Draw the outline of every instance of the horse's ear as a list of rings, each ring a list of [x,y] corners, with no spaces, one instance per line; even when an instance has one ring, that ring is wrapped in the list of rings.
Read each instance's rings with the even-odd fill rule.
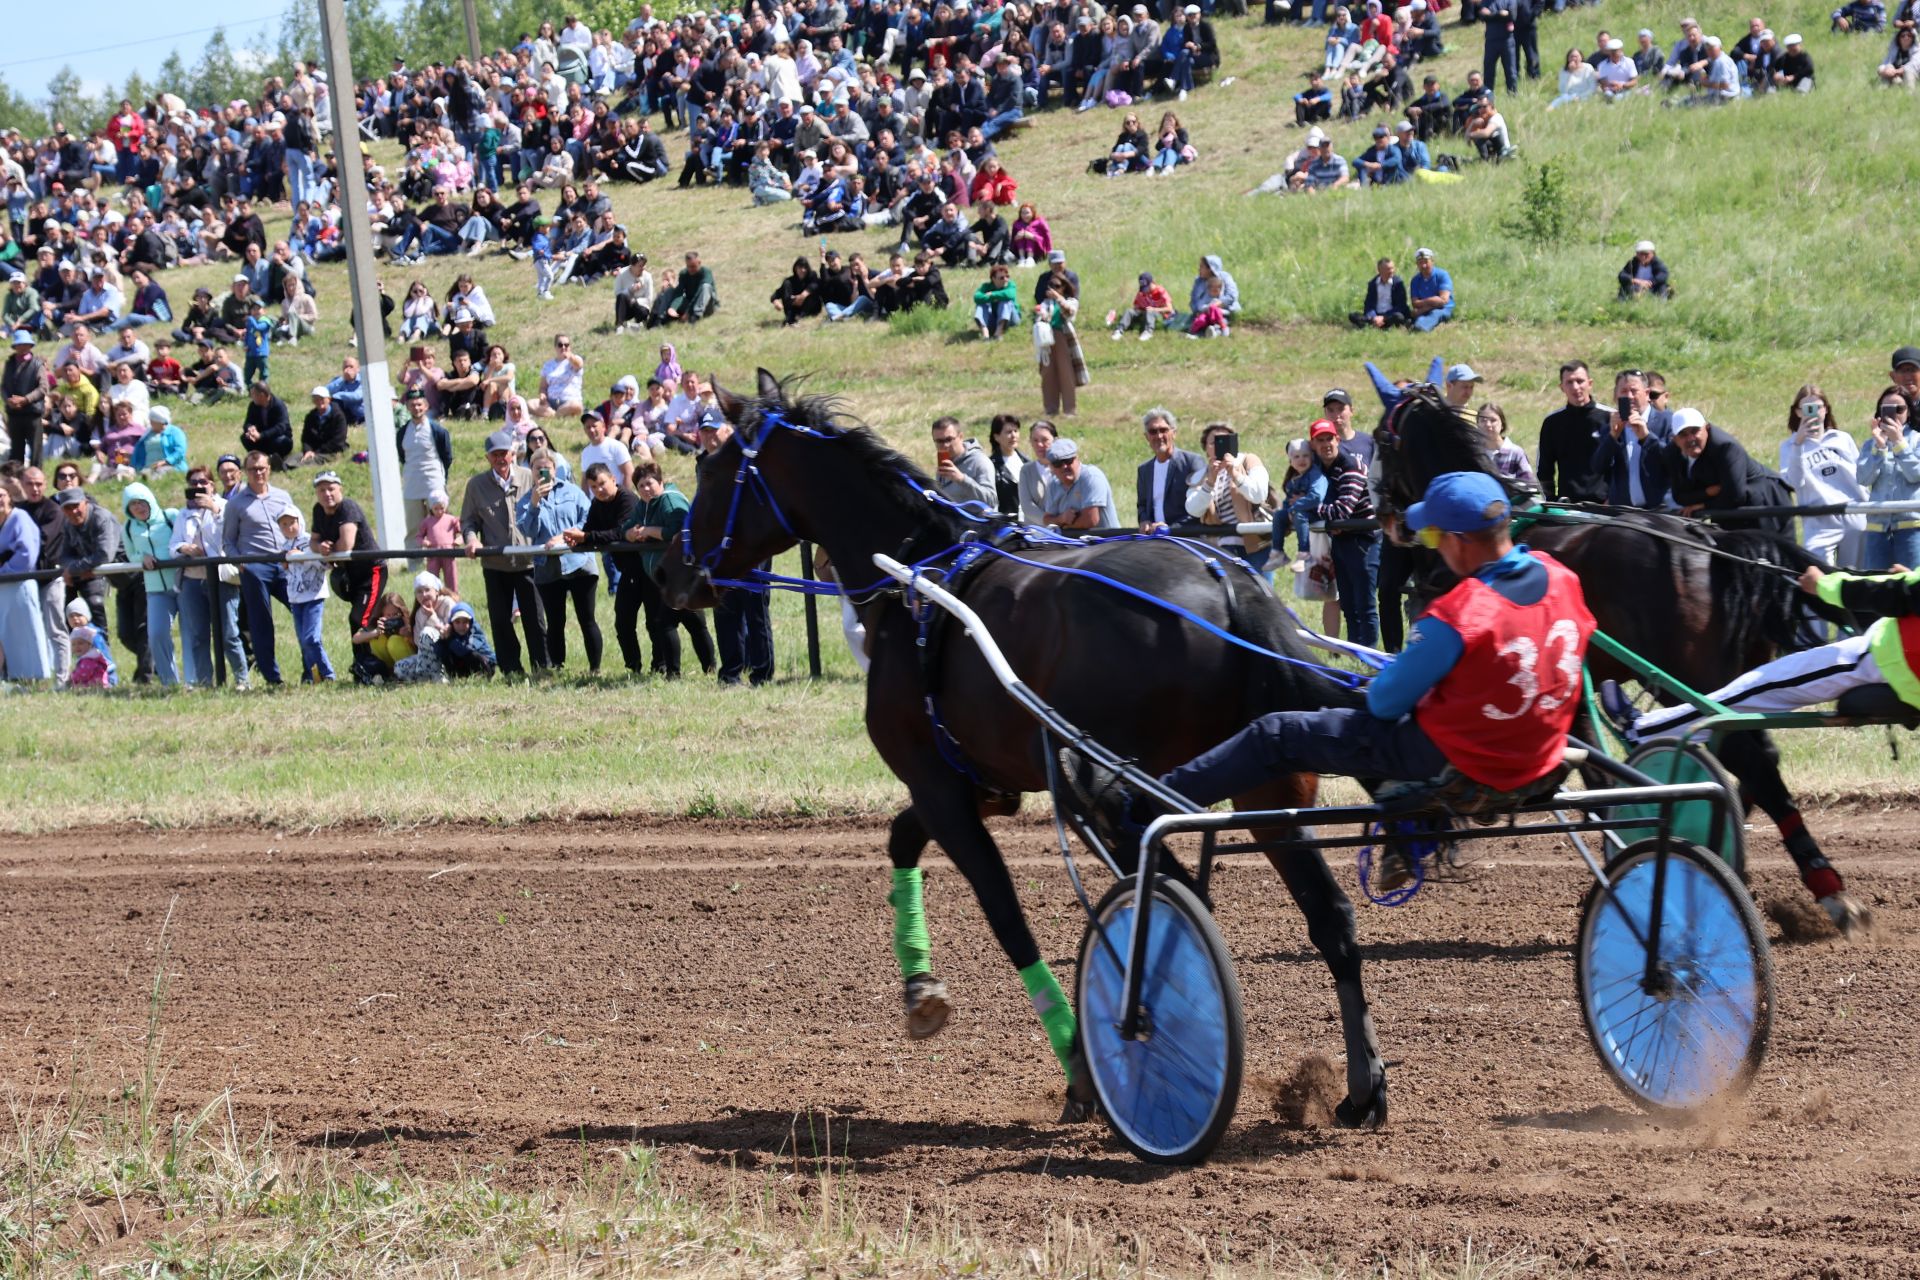
[[[780,380],[763,367],[757,370],[759,395],[765,399],[773,399],[778,398],[781,392]]]
[[[716,401],[729,423],[739,424],[745,420],[747,408],[746,402],[729,392],[715,380],[710,382]]]

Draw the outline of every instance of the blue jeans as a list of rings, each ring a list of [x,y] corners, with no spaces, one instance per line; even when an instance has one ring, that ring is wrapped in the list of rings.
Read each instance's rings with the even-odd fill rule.
[[[990,118],[981,125],[983,137],[990,140],[1002,133],[1015,122],[1023,118],[1021,107],[1015,106]]]
[[[295,205],[309,199],[314,182],[313,158],[311,153],[290,148],[285,152],[290,201]]]
[[[1419,332],[1429,332],[1450,318],[1452,308],[1442,308],[1416,317],[1411,322],[1412,330]]]
[[[1251,792],[1285,773],[1311,772],[1387,781],[1416,781],[1438,776],[1447,766],[1447,758],[1409,715],[1396,721],[1381,720],[1363,709],[1332,708],[1323,710],[1274,712],[1258,718],[1237,734],[1159,778],[1163,784],[1202,807]]]
[[[107,328],[113,331],[118,331],[141,326],[158,326],[167,322],[162,318],[154,315],[138,313],[130,313]]]
[[[325,599],[287,603],[292,615],[302,658],[302,684],[335,680],[335,672],[325,651],[322,636],[322,627]]]
[[[275,632],[271,603],[276,600],[288,606],[285,568],[279,564],[242,565],[241,591],[245,601],[256,666],[268,684],[276,686],[282,683],[275,648]]]
[[[1349,642],[1375,648],[1378,642],[1378,624],[1376,586],[1382,537],[1377,533],[1336,535],[1330,539],[1331,557]]]
[[[179,613],[178,598],[176,592],[147,589],[146,594],[146,620],[148,649],[155,674],[162,686],[171,687],[181,682],[176,666],[173,641],[173,624]]]
[[[1866,532],[1863,543],[1863,568],[1874,571],[1884,571],[1897,564],[1911,568],[1920,565],[1920,527],[1888,531],[1875,530]]]
[[[183,682],[209,688],[213,683],[211,590],[206,579],[182,578],[178,593],[178,608],[181,642],[181,667]],[[238,637],[238,588],[228,588],[222,592],[223,618],[222,642],[227,652],[229,668],[243,685],[246,670],[244,652]]]
[[[1173,80],[1173,87],[1177,90],[1190,91],[1195,87],[1192,66],[1192,53],[1183,50],[1177,55],[1166,62],[1166,78]]]
[[[501,172],[499,158],[497,153],[489,155],[483,154],[476,157],[476,180],[478,185],[497,190],[500,185],[500,176]]]
[[[855,297],[851,303],[843,307],[831,302],[825,304],[826,315],[829,320],[840,321],[858,316],[875,314],[876,304],[870,295],[862,294]]]
[[[395,256],[407,255],[411,246],[417,245],[423,255],[437,255],[450,253],[461,246],[458,236],[435,224],[417,221],[414,228],[404,235],[393,251]]]

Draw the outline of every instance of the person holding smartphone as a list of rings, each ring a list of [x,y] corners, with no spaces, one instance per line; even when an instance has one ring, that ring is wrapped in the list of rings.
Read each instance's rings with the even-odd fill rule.
[[[1272,519],[1271,477],[1258,455],[1242,451],[1239,435],[1226,422],[1212,422],[1203,429],[1201,440],[1205,469],[1192,473],[1184,500],[1187,514],[1203,523],[1228,525]],[[1263,574],[1273,542],[1269,535],[1234,535],[1219,540],[1220,549],[1242,558]]]
[[[1920,501],[1920,430],[1915,429],[1913,400],[1896,385],[1888,385],[1878,398],[1870,433],[1859,462],[1857,478],[1873,502]],[[1870,570],[1885,571],[1899,565],[1920,566],[1920,513],[1904,512],[1875,517],[1864,539],[1863,562]]]
[[[1801,386],[1789,408],[1787,437],[1779,446],[1780,472],[1797,496],[1798,506],[1809,507],[1864,501],[1865,495],[1858,478],[1858,449],[1853,439],[1838,427],[1827,396],[1815,383]],[[1858,564],[1865,518],[1857,514],[1801,516],[1802,540],[1808,551],[1830,566]]]

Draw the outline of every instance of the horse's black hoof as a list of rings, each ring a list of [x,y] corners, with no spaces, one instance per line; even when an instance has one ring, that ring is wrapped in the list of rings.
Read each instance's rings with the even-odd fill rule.
[[[938,1034],[948,1022],[952,1011],[945,983],[929,974],[922,974],[906,980],[904,995],[907,1029],[910,1039],[923,1040]]]
[[[1386,1083],[1384,1079],[1379,1082],[1370,1098],[1361,1103],[1355,1103],[1351,1098],[1342,1100],[1334,1109],[1334,1122],[1337,1128],[1372,1131],[1384,1128],[1387,1122],[1388,1112]]]
[[[1066,1101],[1057,1123],[1065,1125],[1089,1123],[1097,1119],[1099,1109],[1094,1101],[1082,1100],[1069,1096]]]

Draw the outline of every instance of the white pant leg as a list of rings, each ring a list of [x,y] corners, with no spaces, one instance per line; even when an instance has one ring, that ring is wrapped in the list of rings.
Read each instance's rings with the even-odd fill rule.
[[[1863,636],[1854,636],[1831,644],[1783,656],[1745,674],[1706,697],[1734,711],[1768,714],[1798,710],[1834,700],[1852,688],[1881,682],[1883,678]],[[1635,733],[1641,740],[1673,735],[1703,715],[1698,709],[1685,704],[1644,715],[1635,726]]]

